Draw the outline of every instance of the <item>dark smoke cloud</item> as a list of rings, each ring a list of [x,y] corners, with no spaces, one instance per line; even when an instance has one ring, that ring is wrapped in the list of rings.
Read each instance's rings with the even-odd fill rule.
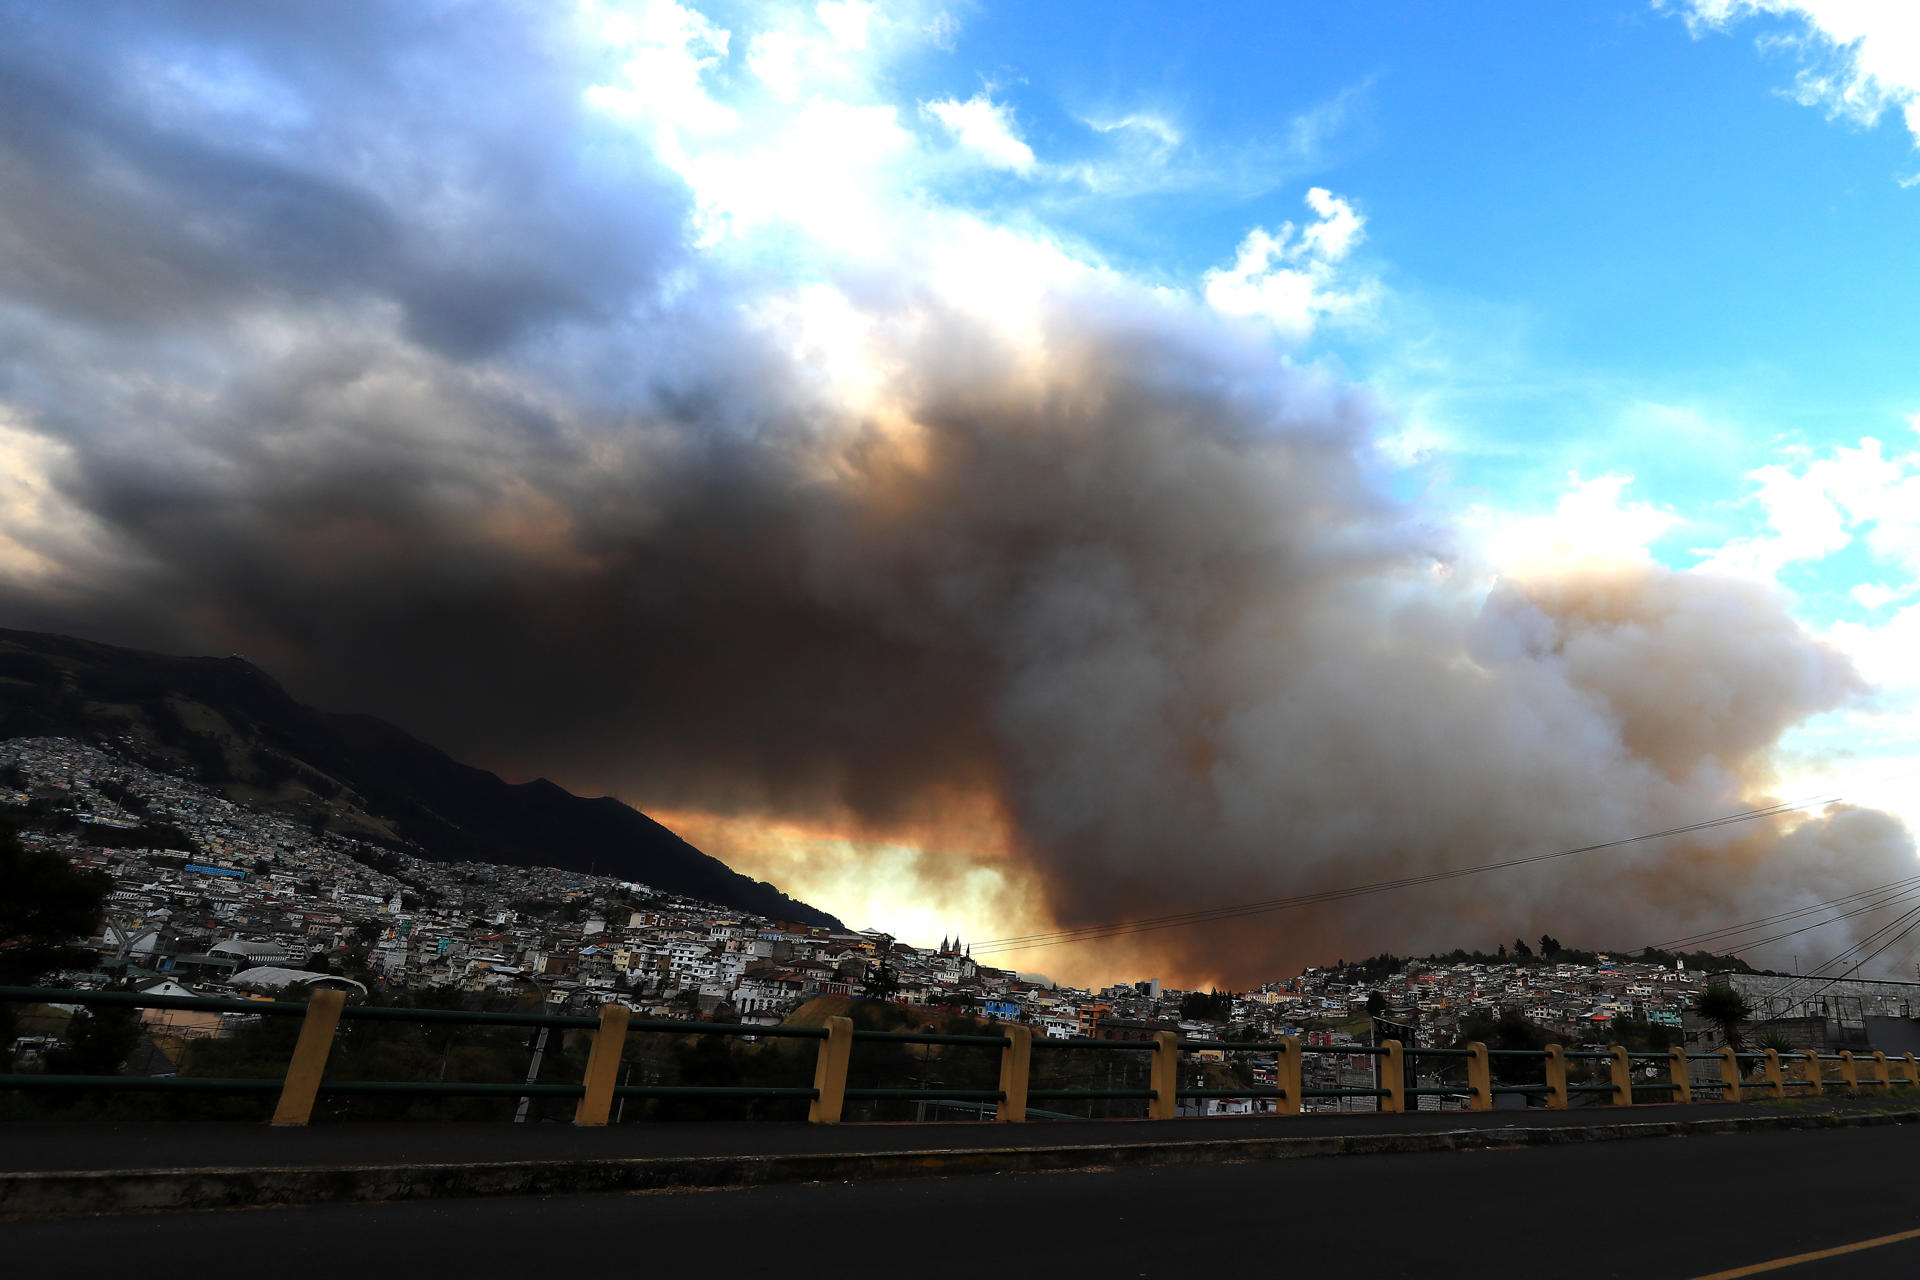
[[[14,305],[135,337],[231,323],[236,314],[276,303],[392,303],[407,337],[453,357],[483,356],[549,326],[615,319],[678,258],[684,194],[646,158],[605,146],[579,92],[593,52],[507,6],[472,4],[372,5],[97,4],[0,6],[0,171],[6,186],[0,281]]]
[[[820,270],[867,326],[860,388],[829,378],[776,318],[791,279],[688,247],[689,192],[579,106],[585,50],[507,6],[400,7],[338,19],[335,6],[12,7],[22,38],[0,58],[0,436],[33,483],[15,493],[0,617],[136,643],[247,652],[319,702],[381,713],[477,761],[667,808],[836,822],[858,833],[940,833],[991,810],[1006,848],[922,861],[923,892],[951,893],[977,860],[1002,867],[1030,920],[1077,924],[1320,888],[1624,835],[1741,809],[1768,784],[1768,753],[1785,728],[1858,692],[1852,672],[1759,587],[1637,564],[1488,580],[1439,515],[1385,497],[1367,399],[1173,300],[1095,271],[1062,267],[1014,317],[956,301],[911,261]],[[1335,911],[1149,937],[1110,952],[1241,983],[1314,958],[1538,935],[1642,943],[1907,875],[1907,834],[1881,814],[1841,810],[1798,826],[1739,829]],[[182,66],[232,83],[176,94]]]

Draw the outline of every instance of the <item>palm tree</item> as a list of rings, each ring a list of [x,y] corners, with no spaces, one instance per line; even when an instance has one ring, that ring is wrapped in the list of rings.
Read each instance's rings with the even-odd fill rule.
[[[1726,1043],[1737,1052],[1744,1051],[1739,1026],[1751,1015],[1751,1008],[1745,996],[1731,986],[1715,985],[1706,987],[1697,998],[1695,1008],[1697,1013],[1719,1029]]]

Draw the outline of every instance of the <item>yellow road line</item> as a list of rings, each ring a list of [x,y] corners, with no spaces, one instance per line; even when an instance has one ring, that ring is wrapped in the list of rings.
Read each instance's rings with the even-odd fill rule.
[[[1736,1280],[1801,1264],[1843,1255],[1909,1240],[1920,1238],[1920,1228],[1817,1251],[1807,1252],[1697,1277],[1693,1280]]]

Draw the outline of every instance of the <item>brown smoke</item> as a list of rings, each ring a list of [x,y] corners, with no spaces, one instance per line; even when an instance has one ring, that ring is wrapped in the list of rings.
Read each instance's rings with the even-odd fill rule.
[[[48,81],[9,135],[0,229],[42,249],[32,275],[2,277],[0,420],[59,453],[36,482],[68,511],[35,545],[55,571],[17,574],[0,591],[6,619],[135,642],[248,653],[318,702],[383,714],[474,761],[685,814],[693,827],[753,818],[848,837],[819,883],[857,875],[880,841],[911,843],[910,892],[995,903],[1010,933],[1273,897],[1614,838],[1736,811],[1767,794],[1770,749],[1786,728],[1855,694],[1854,675],[1760,587],[1638,564],[1498,580],[1449,534],[1446,517],[1387,498],[1365,395],[1286,361],[1183,301],[1064,265],[1004,315],[953,298],[910,259],[825,274],[864,329],[835,352],[860,374],[849,381],[769,315],[806,301],[787,281],[689,257],[678,230],[686,193],[645,171],[608,190],[556,168],[524,136],[482,137],[521,164],[484,196],[526,205],[489,223],[471,261],[417,233],[404,206],[263,167],[236,172],[160,146],[134,107],[49,108],[70,86]],[[1904,876],[1913,852],[1903,830],[1879,814],[1849,811],[1620,850],[1341,906],[1011,958],[1019,966],[1089,976],[1114,964],[1245,984],[1330,955],[1479,945],[1549,931],[1571,942],[1642,944]],[[108,154],[174,205],[207,206],[249,230],[216,272],[187,270],[209,247],[134,209],[76,156]],[[139,257],[181,268],[150,288],[189,295],[160,322],[102,291],[89,264]],[[329,244],[320,268],[266,233],[278,209],[299,200]],[[370,131],[425,91],[328,84],[341,100],[372,104],[337,128]],[[557,90],[535,103],[553,129],[575,127]],[[533,245],[507,271],[485,245]],[[222,182],[244,185],[254,203],[223,204]],[[626,237],[603,265],[593,235]],[[509,110],[473,127],[517,129]]]
[[[371,707],[484,760],[663,807],[808,820],[950,851],[917,864],[920,890],[938,896],[990,851],[944,826],[965,801],[1003,816],[1015,882],[1039,897],[1022,922],[1094,923],[1510,857],[1730,813],[1765,787],[1768,749],[1786,727],[1852,693],[1854,677],[1758,587],[1642,566],[1502,583],[1489,595],[1449,583],[1453,551],[1367,479],[1364,403],[1302,373],[1238,363],[1219,335],[1179,313],[1109,314],[1068,295],[1049,313],[1044,364],[985,346],[969,317],[949,315],[894,352],[885,423],[762,389],[772,420],[756,434],[728,435],[697,414],[643,413],[567,433],[532,433],[445,385],[406,383],[392,353],[370,346],[349,371],[365,430],[338,419],[337,384],[277,389],[274,434],[229,451],[225,492],[100,502],[168,575],[128,589],[166,592],[204,637],[245,647],[329,702]],[[1118,949],[1139,962],[1240,982],[1328,952],[1443,947],[1522,934],[1647,941],[1897,877],[1905,847],[1858,816],[1779,833],[1655,845],[1323,913],[1143,937]],[[1864,830],[1838,858],[1827,831]],[[707,394],[723,404],[732,371],[721,369]]]

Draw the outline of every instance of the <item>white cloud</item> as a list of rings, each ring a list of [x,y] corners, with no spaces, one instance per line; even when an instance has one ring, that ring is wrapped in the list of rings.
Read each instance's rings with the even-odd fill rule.
[[[1897,601],[1910,597],[1916,589],[1914,584],[1896,587],[1880,582],[1862,583],[1851,588],[1847,594],[1865,608],[1877,610]]]
[[[901,121],[899,108],[879,92],[879,69],[898,43],[931,38],[920,27],[884,22],[870,4],[829,1],[810,10],[775,10],[773,20],[745,34],[747,76],[726,74],[736,34],[669,0],[657,0],[634,15],[620,14],[605,23],[604,40],[621,55],[621,77],[588,89],[589,102],[640,131],[656,155],[688,182],[698,206],[698,242],[709,246],[770,225],[793,229],[840,248],[869,245],[898,219],[891,216],[924,167],[921,140]]]
[[[1364,236],[1364,218],[1345,200],[1320,187],[1309,190],[1305,201],[1317,217],[1302,229],[1287,221],[1274,232],[1256,226],[1239,245],[1233,266],[1211,269],[1203,276],[1205,297],[1214,310],[1233,316],[1259,316],[1269,321],[1284,335],[1297,339],[1307,337],[1322,319],[1352,315],[1364,309],[1378,290],[1371,279],[1342,280],[1337,269]]]
[[[1920,830],[1920,671],[1912,657],[1920,648],[1920,605],[1910,604],[1878,623],[1840,622],[1823,633],[1821,638],[1844,653],[1873,691],[1865,705],[1837,711],[1808,723],[1784,740],[1783,789],[1797,796],[1829,788],[1852,803],[1872,805],[1894,813],[1915,830]]]
[[[859,0],[826,0],[816,7],[816,14],[822,26],[838,46],[848,49],[864,49],[868,46],[870,29],[876,6]]]
[[[31,428],[25,416],[0,401],[0,580],[38,584],[109,559],[108,538],[98,522],[67,496],[61,481],[74,462],[72,449]]]
[[[990,166],[1026,175],[1035,171],[1036,159],[1031,147],[1018,136],[1010,108],[1004,103],[995,103],[984,91],[963,102],[951,99],[923,103],[923,109],[945,126],[962,148],[975,154]]]
[[[589,86],[585,96],[593,105],[648,131],[657,154],[670,166],[682,170],[686,162],[690,138],[727,133],[738,125],[738,114],[709,94],[704,77],[727,59],[731,35],[701,14],[669,0],[661,0],[636,11],[587,6],[585,16],[599,19],[599,34],[605,45],[622,53],[621,73],[624,83]]]
[[[855,0],[829,0],[814,7],[810,16],[800,9],[789,13],[784,24],[757,31],[749,41],[746,62],[749,70],[782,101],[791,102],[814,93],[855,90],[869,75],[868,57],[884,27],[876,18],[875,6]]]
[[[1676,4],[1663,0],[1660,7],[1678,8],[1693,30],[1726,30],[1743,21],[1761,15],[1785,19],[1802,29],[1801,36],[1763,39],[1763,45],[1788,46],[1798,51],[1802,63],[1794,89],[1798,100],[1863,125],[1877,124],[1889,111],[1899,115],[1920,146],[1920,6],[1905,0],[1677,0]]]
[[[1824,641],[1845,654],[1873,691],[1862,704],[1834,711],[1794,731],[1783,741],[1780,792],[1797,797],[1829,790],[1854,803],[1884,808],[1920,830],[1920,716],[1920,667],[1912,661],[1920,643],[1920,537],[1920,451],[1890,451],[1880,440],[1867,436],[1857,445],[1758,469],[1748,476],[1757,485],[1752,496],[1765,512],[1766,530],[1708,552],[1699,568],[1772,580],[1787,566],[1813,564],[1859,543],[1889,575],[1885,580],[1856,580],[1845,593],[1864,610],[1892,612],[1866,621],[1841,620],[1819,633]]]
[[[1463,525],[1477,537],[1486,560],[1496,572],[1526,578],[1599,566],[1644,565],[1652,563],[1651,546],[1680,523],[1674,512],[1626,498],[1634,478],[1629,474],[1608,474],[1584,480],[1577,473],[1567,476],[1567,486],[1550,514],[1532,515],[1481,507],[1473,510]]]
[[[1770,578],[1789,564],[1818,561],[1862,539],[1875,559],[1909,574],[1920,574],[1920,451],[1888,456],[1881,441],[1866,436],[1857,447],[1838,447],[1826,456],[1795,466],[1774,463],[1748,474],[1758,486],[1753,497],[1765,511],[1767,532],[1735,539],[1705,553],[1704,568]],[[1882,596],[1871,586],[1854,589],[1855,599],[1874,608],[1898,596]]]
[[[1157,113],[1145,111],[1137,111],[1111,118],[1084,118],[1082,122],[1095,131],[1104,134],[1131,132],[1151,139],[1160,149],[1171,149],[1180,145],[1183,139],[1181,131],[1173,121]]]
[[[1735,539],[1706,553],[1705,568],[1748,576],[1774,578],[1787,564],[1820,559],[1849,545],[1853,540],[1846,517],[1820,478],[1808,473],[1797,473],[1777,464],[1751,472],[1749,478],[1759,485],[1755,498],[1765,510],[1769,533]]]
[[[1846,652],[1864,677],[1886,698],[1903,705],[1919,719],[1920,697],[1920,666],[1916,666],[1914,655],[1920,652],[1920,605],[1910,605],[1896,611],[1888,620],[1877,625],[1851,622],[1838,623],[1826,632],[1826,638]]]

